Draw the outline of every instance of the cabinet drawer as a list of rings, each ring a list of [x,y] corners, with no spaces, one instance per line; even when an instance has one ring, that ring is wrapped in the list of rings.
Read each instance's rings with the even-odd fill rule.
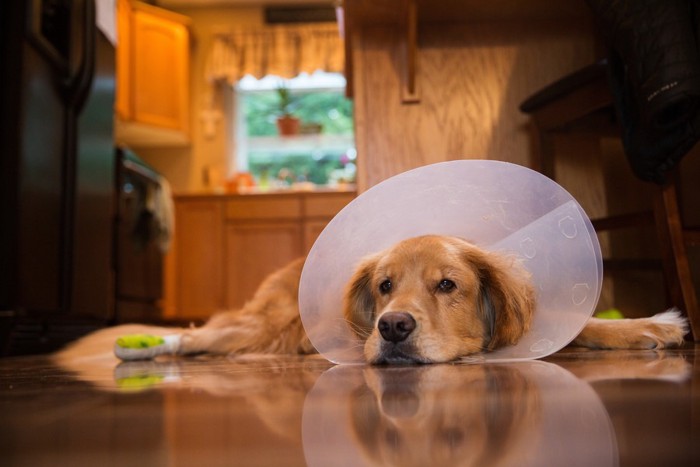
[[[301,207],[301,199],[297,197],[277,197],[269,199],[238,199],[226,201],[226,220],[254,220],[285,219],[300,219],[302,210]]]
[[[354,194],[350,193],[343,193],[341,194],[318,194],[311,196],[305,197],[305,217],[333,217],[354,198]]]

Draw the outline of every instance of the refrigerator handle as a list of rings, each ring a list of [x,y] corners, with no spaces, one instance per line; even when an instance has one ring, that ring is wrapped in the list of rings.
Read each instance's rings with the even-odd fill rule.
[[[96,13],[95,0],[82,0],[83,9],[81,17],[78,21],[82,21],[81,54],[81,58],[75,70],[69,70],[69,76],[66,82],[67,94],[76,113],[80,112],[86,101],[91,87],[94,76],[96,49]]]

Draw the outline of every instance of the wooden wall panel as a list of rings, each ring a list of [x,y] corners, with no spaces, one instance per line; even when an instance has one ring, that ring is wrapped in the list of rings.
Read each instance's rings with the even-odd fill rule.
[[[457,25],[423,25],[418,32],[418,81],[420,103],[402,105],[400,97],[400,45],[398,29],[384,26],[368,26],[355,38],[353,58],[355,62],[355,106],[359,169],[358,174],[359,191],[363,191],[392,175],[423,165],[447,160],[484,158],[509,161],[528,166],[530,162],[531,143],[527,129],[527,117],[519,112],[518,106],[525,98],[550,82],[593,61],[595,57],[595,46],[591,26],[548,23],[500,22]]]

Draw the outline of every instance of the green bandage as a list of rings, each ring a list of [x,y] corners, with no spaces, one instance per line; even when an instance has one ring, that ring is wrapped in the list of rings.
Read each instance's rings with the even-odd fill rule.
[[[174,334],[164,336],[160,336],[145,334],[135,334],[120,337],[116,339],[114,347],[114,352],[116,356],[122,360],[143,360],[152,359],[159,355],[174,355],[178,353],[180,342],[180,335]]]
[[[116,339],[116,344],[122,348],[139,349],[148,348],[164,344],[165,342],[164,337],[146,334],[135,334],[133,335],[122,336]]]
[[[117,386],[122,390],[131,391],[136,391],[156,386],[162,383],[164,379],[164,377],[157,375],[141,375],[139,376],[135,376],[117,379],[116,382]]]

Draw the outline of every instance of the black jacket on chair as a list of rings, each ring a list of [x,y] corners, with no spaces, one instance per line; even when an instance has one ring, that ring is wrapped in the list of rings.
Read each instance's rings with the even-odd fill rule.
[[[700,139],[700,54],[698,50],[698,19],[700,15],[700,2],[692,0],[586,0],[592,9],[610,52],[608,59],[611,85],[622,130],[622,138],[626,155],[634,173],[641,179],[663,184],[667,175]]]

